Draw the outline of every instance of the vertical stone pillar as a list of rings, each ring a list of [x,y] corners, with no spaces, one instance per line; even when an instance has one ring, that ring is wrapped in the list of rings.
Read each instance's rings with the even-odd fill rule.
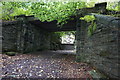
[[[78,18],[76,28],[76,57],[78,61],[78,56],[80,56],[80,30],[81,32],[80,27],[80,20]]]
[[[25,35],[27,30],[27,26],[26,25],[27,21],[26,17],[22,15],[23,16],[18,16],[16,17],[18,21],[18,26],[17,30],[18,28],[17,32],[18,30],[17,36],[18,34],[17,39],[17,51],[20,51],[18,52],[24,53],[25,49]]]
[[[84,55],[84,46],[85,40],[85,36],[86,32],[85,34],[86,29],[86,25],[85,21],[81,20],[78,19],[76,27],[76,41],[77,39],[76,44],[76,60],[79,61],[83,61],[84,57],[83,53]]]

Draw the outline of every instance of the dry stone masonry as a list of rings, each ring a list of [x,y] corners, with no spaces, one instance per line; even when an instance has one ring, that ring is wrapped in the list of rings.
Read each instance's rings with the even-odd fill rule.
[[[120,38],[119,34],[120,30],[120,19],[118,18],[113,17],[109,16],[100,15],[92,14],[96,17],[97,29],[92,33],[94,34],[90,36],[89,37],[87,32],[89,24],[89,23],[84,22],[86,21],[80,21],[80,23],[77,27],[77,58],[78,61],[82,61],[87,62],[93,65],[99,70],[103,73],[107,75],[112,78],[118,78],[120,77],[118,73],[120,68],[119,63],[120,65],[119,60],[120,60],[119,57],[120,53],[118,52],[119,50],[118,45],[119,45],[118,41],[119,43],[119,38]]]
[[[46,50],[50,48],[50,42],[49,33],[43,30],[38,27],[34,27],[36,26],[30,24],[27,20],[23,19],[25,20],[20,20],[16,22],[15,21],[11,22],[4,22],[2,26],[3,28],[2,32],[3,34],[2,33],[3,38],[3,42],[2,45],[3,51],[15,51],[24,53],[25,52],[32,52],[34,51],[46,49]],[[25,18],[24,16],[23,18]]]
[[[120,19],[118,18],[113,17],[109,16],[93,14],[96,18],[95,23],[96,21],[97,26],[96,29],[91,36],[88,36],[88,29],[89,23],[88,23],[84,21],[80,21],[80,19],[76,20],[77,22],[73,23],[76,25],[76,36],[75,40],[76,44],[76,57],[78,61],[86,62],[91,64],[97,68],[95,69],[97,69],[106,75],[107,75],[112,78],[118,78],[120,77],[118,73],[120,68],[119,63],[120,65],[119,58],[120,60],[119,55],[120,55],[119,50],[119,42],[120,34],[119,36],[120,30]],[[50,49],[50,36],[49,32],[46,31],[35,25],[29,23],[28,19],[24,17],[17,21],[7,22],[3,22],[2,27],[2,45],[3,51],[11,51],[27,52],[31,52],[44,49],[46,50]]]

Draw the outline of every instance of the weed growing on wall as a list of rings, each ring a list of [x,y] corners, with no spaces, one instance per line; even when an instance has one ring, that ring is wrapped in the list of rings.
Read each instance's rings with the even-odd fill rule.
[[[93,35],[94,31],[95,31],[97,26],[95,22],[93,21],[92,21],[88,28],[88,36],[89,36]]]
[[[86,22],[90,23],[89,27],[88,28],[88,36],[91,36],[94,32],[96,30],[96,26],[97,26],[95,21],[95,17],[92,15],[85,15],[85,16],[80,18],[81,20],[85,20]]]

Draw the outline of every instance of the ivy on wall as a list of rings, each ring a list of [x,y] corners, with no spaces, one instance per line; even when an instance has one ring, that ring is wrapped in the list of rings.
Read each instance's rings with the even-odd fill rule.
[[[85,16],[80,18],[81,20],[85,20],[87,22],[91,24],[88,26],[88,36],[89,36],[93,35],[94,31],[95,31],[97,26],[95,21],[95,17],[92,15],[85,15]]]
[[[89,36],[93,35],[94,31],[95,31],[97,26],[95,22],[93,21],[92,21],[88,28],[88,36]]]

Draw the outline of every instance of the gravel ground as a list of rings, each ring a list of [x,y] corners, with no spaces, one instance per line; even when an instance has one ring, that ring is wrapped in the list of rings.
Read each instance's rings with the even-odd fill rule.
[[[82,79],[83,80],[87,78],[89,78],[89,80],[92,80],[92,78],[88,71],[92,70],[92,67],[91,67],[85,63],[81,63],[75,62],[75,56],[74,52],[64,51],[46,51],[42,52],[37,52],[26,54],[17,54],[16,56],[12,56],[2,55],[2,64],[3,62],[2,71],[2,75],[3,79],[1,80],[15,80],[19,79],[20,80],[24,79],[26,80],[30,80],[31,77],[31,80],[35,80],[40,79],[38,80],[52,79],[56,80],[57,79],[64,80],[62,79],[68,80],[66,79],[78,80]],[[14,79],[15,78],[17,79]]]

